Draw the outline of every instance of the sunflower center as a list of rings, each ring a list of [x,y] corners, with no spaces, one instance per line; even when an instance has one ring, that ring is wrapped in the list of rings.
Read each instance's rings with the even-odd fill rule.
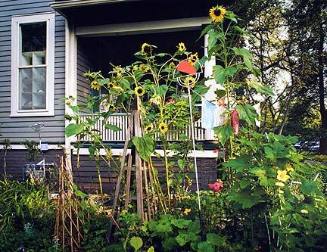
[[[137,91],[140,95],[141,94],[143,90],[142,89],[138,89]]]
[[[216,16],[220,16],[221,14],[221,10],[219,9],[218,9],[214,10],[215,17]]]

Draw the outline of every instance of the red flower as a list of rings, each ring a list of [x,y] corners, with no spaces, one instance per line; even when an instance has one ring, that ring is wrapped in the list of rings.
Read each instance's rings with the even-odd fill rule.
[[[238,111],[234,109],[231,113],[231,125],[233,129],[235,135],[237,135],[239,132],[239,115]]]
[[[223,186],[223,182],[221,180],[217,180],[216,182],[210,184],[210,182],[208,185],[209,189],[216,193],[220,192],[222,190]]]

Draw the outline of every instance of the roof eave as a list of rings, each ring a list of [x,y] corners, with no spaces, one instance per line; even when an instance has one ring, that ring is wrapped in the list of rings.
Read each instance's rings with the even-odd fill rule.
[[[57,10],[61,10],[63,9],[80,7],[94,5],[108,4],[112,4],[124,2],[129,2],[140,1],[142,0],[66,0],[62,1],[56,1],[51,3],[50,5],[53,9]]]

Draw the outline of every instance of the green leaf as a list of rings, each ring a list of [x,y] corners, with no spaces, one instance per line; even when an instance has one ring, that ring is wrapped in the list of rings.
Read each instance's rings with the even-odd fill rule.
[[[258,93],[269,96],[273,96],[274,94],[271,88],[262,84],[262,83],[255,81],[250,81],[247,83],[249,87],[254,88]]]
[[[215,246],[220,247],[225,247],[226,245],[226,237],[213,233],[209,233],[206,235],[207,241],[207,242]]]
[[[72,123],[68,125],[65,129],[65,134],[67,137],[71,137],[72,136],[77,135],[82,132],[84,127],[83,124],[74,124]]]
[[[186,242],[189,242],[188,238],[188,234],[184,233],[179,234],[176,238],[176,242],[178,243],[178,245],[182,247],[188,243]]]
[[[217,136],[219,142],[223,145],[230,139],[233,134],[233,131],[231,126],[229,125],[223,125],[225,126],[216,127],[215,126],[214,131]]]
[[[319,194],[320,192],[316,182],[315,181],[311,181],[305,180],[307,181],[302,182],[301,188],[301,192],[306,195],[314,195],[318,193]]]
[[[154,151],[155,147],[155,143],[151,136],[147,135],[146,135],[142,137],[133,137],[132,141],[136,148],[140,156],[143,160],[148,161]]]
[[[266,172],[267,171],[261,168],[254,168],[250,170],[251,173],[258,177],[259,181],[259,184],[262,186],[268,186],[268,178]]]
[[[239,172],[241,172],[245,169],[248,168],[249,164],[249,157],[245,157],[246,156],[242,157],[238,157],[237,159],[229,159],[227,162],[223,163],[223,166],[226,167],[231,168]]]
[[[188,232],[191,233],[199,234],[201,232],[201,228],[199,220],[196,220],[194,221],[190,224],[188,228]]]
[[[184,168],[186,164],[185,160],[182,159],[178,159],[177,164],[178,162],[178,166],[181,170],[182,169]]]
[[[241,105],[243,104],[240,104],[236,106],[236,109],[238,112],[241,120],[247,121],[245,122],[249,125],[251,125],[255,124],[255,119],[257,118],[257,114],[255,108],[251,105],[247,104]]]
[[[179,246],[178,245],[176,241],[175,237],[174,237],[169,236],[165,238],[162,243],[164,250],[165,251],[173,251],[175,247]]]
[[[143,245],[143,242],[141,238],[139,237],[133,236],[130,240],[130,244],[134,249],[134,251],[138,251]]]
[[[130,88],[130,82],[126,79],[121,79],[117,82],[122,86],[123,89],[127,89],[128,91]]]
[[[252,60],[252,56],[251,52],[247,49],[243,48],[238,48],[234,47],[233,50],[236,56],[237,55],[238,55],[242,57],[245,65],[251,72],[253,69]]]
[[[156,94],[162,97],[163,96],[165,96],[167,91],[168,91],[168,86],[166,85],[161,85],[155,88],[155,90]]]
[[[155,252],[155,250],[153,246],[152,246],[148,248],[147,252]]]
[[[179,228],[179,229],[183,229],[188,227],[192,221],[191,220],[181,219],[173,219],[172,221],[172,225],[173,225]]]
[[[222,84],[224,83],[226,78],[225,79],[225,75],[224,68],[222,66],[218,65],[214,66],[213,67],[213,71],[215,80],[217,83]]]
[[[110,124],[105,124],[105,128],[111,130],[115,132],[121,131],[121,128],[117,127],[116,125]]]
[[[215,93],[217,97],[217,99],[219,99],[225,96],[226,96],[226,91],[222,89],[217,89],[215,92]]]
[[[255,193],[251,193],[247,190],[243,190],[245,191],[237,192],[231,192],[228,197],[230,200],[240,204],[243,209],[251,208],[252,207],[258,203],[263,201],[263,199],[259,195]]]
[[[233,77],[237,72],[237,67],[229,67],[225,68],[220,65],[217,65],[213,67],[214,77],[216,82],[221,84],[225,84],[224,83],[228,77]]]
[[[210,24],[211,25],[208,25],[203,29],[199,38],[198,39],[198,40],[206,34],[211,30],[215,27],[214,26]]]
[[[208,51],[209,51],[216,45],[219,35],[219,33],[213,29],[211,29],[208,33]]]
[[[206,242],[200,242],[198,245],[198,250],[196,251],[201,252],[215,252],[215,250],[213,246],[213,245],[208,242],[204,241]]]

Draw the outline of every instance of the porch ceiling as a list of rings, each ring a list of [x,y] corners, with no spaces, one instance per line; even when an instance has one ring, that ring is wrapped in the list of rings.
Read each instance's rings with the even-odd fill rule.
[[[96,26],[112,24],[130,23],[135,22],[156,21],[161,20],[190,18],[203,17],[208,15],[208,10],[211,5],[209,0],[137,0],[59,0],[52,2],[50,6],[65,16],[70,23],[76,27],[91,26]]]

